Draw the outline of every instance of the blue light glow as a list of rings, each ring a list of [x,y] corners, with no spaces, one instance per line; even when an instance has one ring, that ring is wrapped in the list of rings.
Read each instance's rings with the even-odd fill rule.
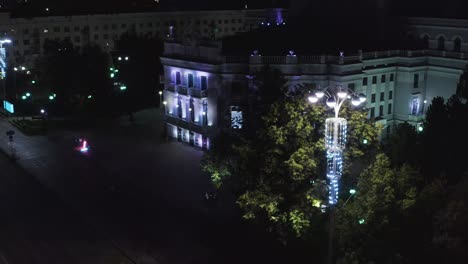
[[[5,100],[3,102],[3,106],[6,111],[8,111],[8,112],[13,114],[14,112],[14,105],[9,102]]]

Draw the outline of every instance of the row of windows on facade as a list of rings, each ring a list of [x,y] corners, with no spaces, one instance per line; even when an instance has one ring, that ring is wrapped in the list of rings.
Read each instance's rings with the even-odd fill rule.
[[[461,47],[462,41],[460,37],[456,37],[453,41],[453,51],[455,52],[459,52],[461,51]],[[445,50],[446,40],[444,36],[439,36],[439,38],[437,40],[437,49],[441,51],[444,50]],[[430,47],[430,39],[429,35],[425,34],[422,38],[425,48],[429,49]]]
[[[364,77],[362,83],[363,86],[367,86],[368,84],[368,77]],[[377,84],[377,76],[372,76],[372,84]],[[381,83],[385,83],[386,81],[386,75],[384,74],[385,75],[381,75]],[[393,82],[394,80],[394,73],[390,74],[390,82]]]
[[[381,105],[379,107],[379,117],[383,117],[384,115],[384,107],[385,106]],[[388,104],[387,107],[387,114],[390,115],[392,114],[392,104]],[[374,118],[375,116],[375,109],[373,106],[370,110],[370,118]]]
[[[183,107],[182,102],[182,98],[181,100],[180,95],[177,99],[176,111],[176,115],[177,117],[186,121],[204,126],[208,126],[208,105],[206,101],[202,103],[202,108],[200,112],[201,113],[195,113],[195,110],[194,103],[193,99],[190,99],[186,105],[187,109],[186,110],[190,114],[183,115],[184,112],[182,108]],[[170,114],[174,114],[169,110],[171,109],[167,109],[167,114],[172,115]],[[198,116],[198,121],[196,117],[196,116]]]
[[[168,21],[164,22],[154,22],[156,23],[150,22],[146,23],[146,26],[150,28],[154,26],[159,27],[162,25],[168,26],[185,25],[185,24],[190,25],[192,21],[187,21],[187,23],[184,21]],[[114,30],[118,28],[118,24],[106,24],[102,25],[102,30],[114,29]],[[73,28],[76,33],[82,30],[85,31],[89,30],[89,26],[74,26]],[[136,28],[136,23],[129,24],[123,23],[120,24],[120,28],[127,28],[128,25],[131,28]],[[232,19],[230,23],[242,23],[242,19]],[[26,35],[30,33],[30,28],[24,28],[22,33]],[[53,31],[57,33],[62,31],[60,27],[53,27]],[[70,32],[71,28],[68,26],[63,27],[63,32]],[[196,26],[201,24],[201,20],[196,20],[195,22]],[[95,25],[93,30],[99,30],[101,26]],[[207,20],[203,20],[203,25],[208,25],[209,21]],[[143,23],[139,23],[139,28],[144,28],[145,24]],[[32,32],[39,33],[39,29],[35,28]],[[216,20],[211,20],[211,24],[216,24]],[[223,24],[223,20],[218,20],[218,24]],[[229,20],[224,20],[224,24],[229,24]],[[48,32],[48,29],[44,29],[43,32],[46,33]]]
[[[67,36],[62,39],[64,40],[69,40],[69,41],[73,40],[74,43],[80,43],[82,38],[80,37],[82,36],[74,36],[73,39],[69,36]],[[24,39],[23,41],[23,45],[27,46],[31,44],[31,40],[29,39]],[[102,39],[106,40],[110,39],[111,36],[108,34],[103,34],[102,37]],[[100,39],[100,35],[98,34],[94,34],[94,40],[98,40]],[[114,34],[113,37],[113,39],[118,39],[119,37],[119,35],[118,34]],[[14,46],[16,46],[19,44],[18,40],[14,40]],[[149,36],[153,35],[153,32],[147,32],[146,36],[147,35]],[[156,34],[154,35],[160,35],[160,32],[158,31],[154,33]],[[46,41],[50,40],[50,38],[44,38],[44,41]],[[39,39],[34,39],[37,40],[37,44],[39,44]],[[60,40],[60,38],[53,38],[56,40]]]
[[[207,76],[200,76],[200,90],[206,90],[207,88],[208,83],[207,82]],[[189,88],[193,88],[195,83],[194,79],[195,79],[193,74],[187,74],[187,87]],[[181,72],[176,72],[175,75],[175,79],[174,81],[175,85],[182,85],[182,77]]]
[[[419,73],[417,73],[413,75],[413,88],[419,88],[419,81],[420,83],[419,77]],[[368,84],[368,77],[364,77],[362,83],[363,86],[367,86]],[[377,84],[377,76],[372,76],[372,84]],[[381,83],[385,83],[386,81],[386,75],[382,75],[381,78]],[[393,82],[394,80],[394,74],[390,74],[390,82]]]
[[[81,36],[74,36],[73,41],[79,43],[81,40]],[[24,39],[23,41],[23,45],[30,45],[30,39]],[[101,39],[108,40],[110,35],[108,34],[103,34]],[[230,29],[234,32],[237,31],[242,31],[242,29],[241,27],[237,28],[234,28],[234,27]],[[94,40],[98,40],[100,39],[100,35],[98,34],[94,34]],[[202,31],[205,33],[209,33],[207,32],[212,31],[206,28]],[[223,32],[223,28],[217,28],[217,32]],[[16,40],[15,39],[14,44],[17,45],[19,44],[18,40]],[[225,32],[229,32],[229,28],[225,28],[224,30]],[[160,35],[160,32],[158,31],[154,33],[156,34],[154,35]],[[118,35],[114,34],[114,39],[118,38]],[[153,32],[145,32],[147,33],[152,36]],[[71,40],[71,38],[70,37],[66,37],[66,39]],[[48,38],[44,38],[44,40],[48,40]]]
[[[380,95],[380,102],[384,102],[385,100],[385,92],[381,92]],[[371,96],[371,103],[375,103],[376,101],[376,95],[374,92]],[[393,98],[393,91],[388,91],[388,100],[392,100]]]

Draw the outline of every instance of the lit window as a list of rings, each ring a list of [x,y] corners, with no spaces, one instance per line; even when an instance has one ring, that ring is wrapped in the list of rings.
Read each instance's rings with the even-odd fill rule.
[[[411,114],[413,115],[417,115],[419,112],[419,98],[417,97],[413,97],[411,104]]]

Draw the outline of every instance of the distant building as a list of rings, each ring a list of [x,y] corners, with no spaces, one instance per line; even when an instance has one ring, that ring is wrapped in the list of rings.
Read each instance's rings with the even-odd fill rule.
[[[27,18],[17,18],[11,17],[10,13],[0,13],[0,36],[11,38],[13,43],[7,47],[9,65],[28,65],[31,69],[34,60],[43,53],[43,45],[46,40],[70,40],[75,46],[81,46],[91,43],[98,44],[104,51],[112,51],[114,47],[114,40],[119,38],[123,34],[127,32],[134,32],[139,35],[150,36],[189,38],[194,35],[198,38],[213,39],[218,39],[223,37],[250,30],[259,26],[266,18],[268,10],[262,9],[253,10],[252,9],[239,10],[195,11],[169,12],[127,13],[65,16],[46,16]],[[278,12],[284,14],[284,10]]]
[[[426,44],[426,48],[402,50],[358,51],[352,54],[298,54],[292,52],[272,56],[262,55],[261,47],[256,51],[240,56],[231,56],[222,52],[221,42],[189,44],[175,41],[166,41],[163,59],[165,88],[164,93],[165,109],[168,135],[181,141],[203,148],[209,148],[210,140],[222,129],[242,129],[242,114],[247,102],[239,87],[253,88],[255,74],[266,65],[281,70],[289,87],[300,89],[305,86],[319,86],[340,85],[367,95],[366,107],[368,116],[384,126],[385,132],[389,132],[393,125],[402,122],[408,122],[416,126],[423,121],[428,106],[432,99],[437,96],[448,98],[455,93],[459,77],[468,62],[468,21],[442,19],[410,18],[405,20],[408,37],[414,36],[421,42]]]

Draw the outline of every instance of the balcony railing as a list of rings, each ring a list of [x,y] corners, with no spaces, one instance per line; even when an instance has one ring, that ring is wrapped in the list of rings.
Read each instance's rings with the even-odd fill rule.
[[[351,53],[346,56],[328,55],[297,55],[296,59],[288,59],[288,55],[282,56],[227,56],[223,58],[224,63],[238,63],[263,64],[322,64],[333,63],[344,64],[355,63],[368,60],[395,57],[419,57],[424,56],[441,57],[468,60],[468,53],[458,52],[452,52],[432,50],[389,50],[385,51],[364,52],[358,53]]]
[[[207,126],[203,126],[202,127],[201,122],[192,122],[186,121],[188,120],[184,118],[180,118],[176,116],[168,114],[166,114],[165,117],[166,122],[179,127],[193,131],[200,134],[207,134],[208,132],[209,127]]]
[[[408,121],[413,122],[420,122],[424,120],[425,119],[425,115],[423,114],[419,114],[415,115],[411,114],[408,117]]]
[[[188,91],[188,95],[198,98],[203,98],[208,97],[208,95],[207,90],[201,90],[194,88],[189,88]]]
[[[166,90],[169,91],[183,95],[187,95],[192,96],[198,98],[204,98],[208,97],[208,91],[206,90],[200,90],[197,88],[189,88],[185,86],[181,85],[178,85],[170,84],[166,86]]]

